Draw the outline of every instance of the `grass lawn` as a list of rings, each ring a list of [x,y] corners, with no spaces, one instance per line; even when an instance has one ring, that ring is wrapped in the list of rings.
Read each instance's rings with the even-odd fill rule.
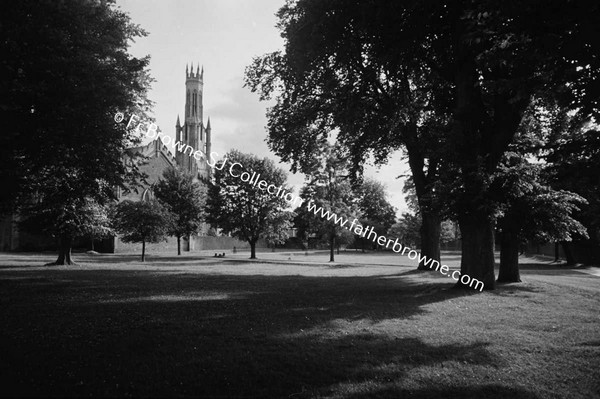
[[[82,266],[39,267],[54,259],[54,255],[0,254],[0,396],[150,396],[316,398],[587,398],[600,397],[600,277],[586,271],[567,269],[526,258],[521,283],[501,286],[496,290],[476,293],[452,289],[453,281],[434,272],[418,273],[405,257],[395,257],[396,265],[385,256],[347,254],[335,265],[271,260],[272,264],[197,256],[153,256],[143,265],[136,256],[75,256]],[[456,268],[458,257],[449,253],[446,263]]]

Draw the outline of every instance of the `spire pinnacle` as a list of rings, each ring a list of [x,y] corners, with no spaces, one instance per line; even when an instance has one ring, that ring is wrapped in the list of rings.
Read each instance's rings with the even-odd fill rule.
[[[203,71],[204,73],[203,64],[201,70],[200,78],[203,79]]]
[[[207,131],[211,130],[210,119],[210,117],[208,117],[206,128]]]
[[[176,126],[179,127],[181,126],[180,121],[179,115],[178,113],[177,119]]]
[[[199,68],[200,70],[199,64],[198,64],[196,72],[196,77],[199,77]]]
[[[187,77],[189,73],[188,69],[188,65],[186,62],[186,77]]]

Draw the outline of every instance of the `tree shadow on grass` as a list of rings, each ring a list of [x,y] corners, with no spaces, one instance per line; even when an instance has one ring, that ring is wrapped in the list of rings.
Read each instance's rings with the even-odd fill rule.
[[[373,395],[389,381],[402,382],[412,370],[442,363],[497,367],[503,362],[487,349],[487,342],[429,344],[407,330],[406,320],[426,312],[425,306],[470,294],[461,290],[431,289],[431,285],[396,278],[356,277],[249,276],[152,273],[134,271],[56,270],[49,272],[5,272],[21,279],[1,279],[0,321],[4,327],[0,335],[0,381],[3,385],[2,395],[128,396],[262,397],[310,397],[334,394],[339,384],[360,385],[367,381],[374,387],[363,395]],[[419,394],[436,394],[437,387]],[[33,284],[41,275],[44,284]]]

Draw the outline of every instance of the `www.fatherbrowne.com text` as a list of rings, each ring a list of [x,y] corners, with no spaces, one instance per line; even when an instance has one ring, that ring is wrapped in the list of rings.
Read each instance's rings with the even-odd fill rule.
[[[483,291],[485,283],[467,275],[462,275],[459,270],[450,271],[449,266],[443,264],[426,256],[407,246],[403,246],[397,239],[393,240],[377,234],[372,226],[362,226],[356,218],[348,225],[349,219],[337,215],[317,205],[310,200],[306,201],[281,187],[270,184],[264,180],[260,179],[260,175],[255,172],[249,173],[238,161],[229,164],[230,175],[250,184],[257,189],[284,199],[294,208],[305,204],[308,211],[349,230],[360,237],[369,239],[381,246],[392,249],[392,251],[406,256],[412,260],[416,260],[446,276],[450,277],[466,286]],[[154,123],[149,123],[145,136],[152,139],[159,138],[166,145],[170,145],[174,149],[200,161],[204,160],[212,168],[223,170],[227,164],[227,158],[217,165],[218,153],[214,152],[209,153],[210,160],[202,150],[196,150],[192,147],[178,141],[174,141],[171,137],[160,132]],[[114,121],[119,122],[124,120],[123,114],[117,113]],[[136,115],[132,115],[127,125],[128,129]],[[135,128],[139,132],[140,124]]]

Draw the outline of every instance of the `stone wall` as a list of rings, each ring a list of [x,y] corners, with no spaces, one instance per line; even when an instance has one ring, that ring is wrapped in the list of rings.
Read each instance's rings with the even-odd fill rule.
[[[236,238],[227,236],[221,236],[217,237],[213,236],[200,236],[192,238],[192,251],[213,250],[233,250],[234,246],[237,249],[249,249],[250,247],[249,243],[245,241],[242,241]],[[257,241],[257,248],[263,248],[267,247],[266,243],[262,240]]]
[[[221,236],[217,237],[211,236],[195,236],[189,241],[181,238],[181,248],[182,252],[193,252],[207,250],[233,250],[234,246],[237,249],[249,249],[250,245],[248,243],[229,236]],[[177,253],[177,241],[175,237],[169,237],[167,241],[156,243],[146,243],[146,253],[159,252],[170,252]],[[118,237],[114,239],[114,253],[142,253],[142,243],[124,243]],[[257,248],[266,248],[267,246],[263,239],[257,243]]]

